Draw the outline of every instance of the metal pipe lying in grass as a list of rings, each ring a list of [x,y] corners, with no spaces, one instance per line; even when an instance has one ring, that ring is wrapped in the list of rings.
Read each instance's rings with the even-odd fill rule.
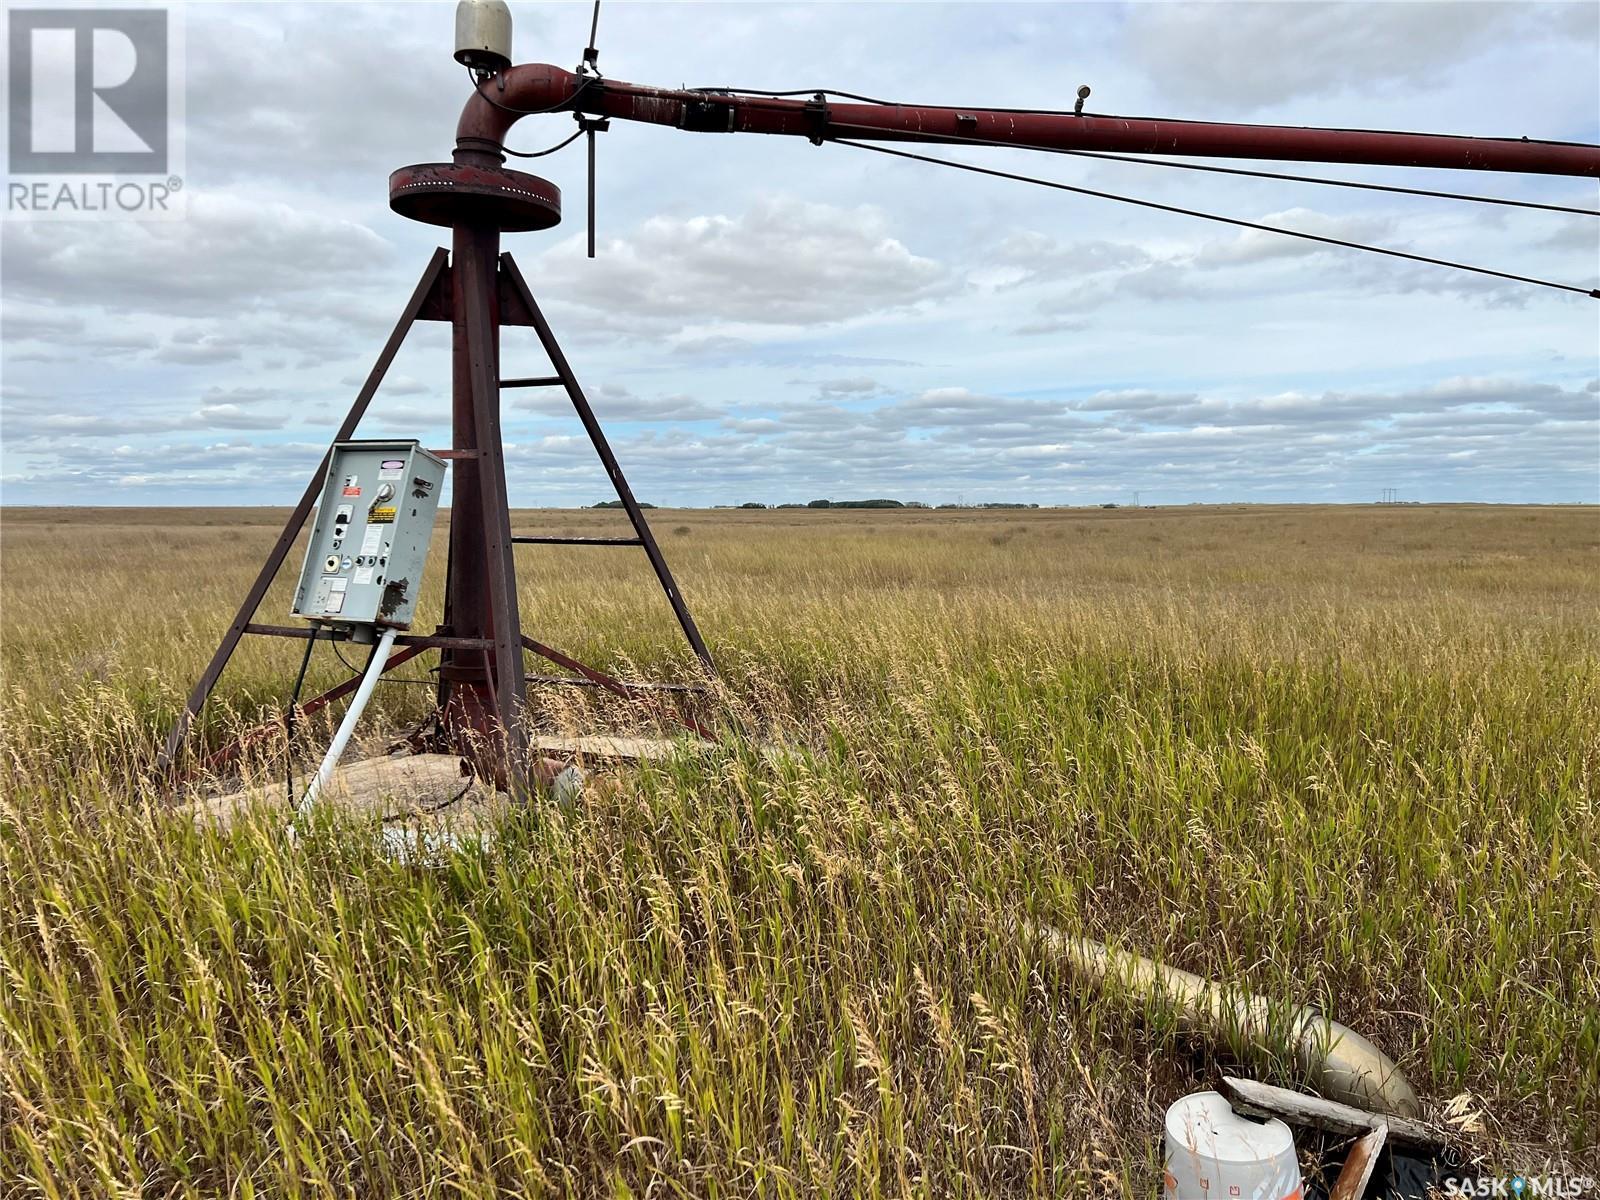
[[[1108,995],[1119,995],[1126,1001],[1151,1001],[1168,1007],[1182,1028],[1219,1039],[1240,1055],[1281,1045],[1291,1049],[1306,1076],[1324,1097],[1373,1112],[1408,1118],[1420,1117],[1421,1107],[1416,1094],[1396,1064],[1361,1035],[1307,1007],[1276,1004],[1237,987],[1211,982],[1191,973],[1089,939],[1073,937],[1051,927],[1028,922],[1023,927],[1069,966],[1073,973]]]

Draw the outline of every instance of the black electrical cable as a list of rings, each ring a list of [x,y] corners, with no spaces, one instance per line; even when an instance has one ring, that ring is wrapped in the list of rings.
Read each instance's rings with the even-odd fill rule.
[[[337,638],[330,641],[331,647],[335,656],[346,669],[351,672],[352,677],[356,677],[361,673],[361,669],[356,668],[345,659],[339,648]]]
[[[1007,149],[1015,149],[1218,174],[1358,189],[1598,217],[1600,210],[1512,199],[1357,181],[1327,178],[1120,154],[960,136],[943,136],[935,134],[918,134],[918,139],[945,145],[970,145]],[[830,128],[866,132],[879,132],[876,128],[846,123],[830,123]]]
[[[357,679],[364,675],[366,667],[356,668],[346,660],[341,651],[337,640],[332,640],[330,644],[334,654],[342,666],[351,673],[351,679]],[[369,665],[371,655],[374,651],[369,649]]]
[[[310,628],[310,636],[307,640],[306,647],[285,716],[286,744],[286,800],[291,806],[295,800],[294,792],[293,743],[294,720],[299,698],[307,672],[319,629],[314,625]]]
[[[364,673],[365,668],[357,669],[346,660],[338,648],[338,641],[334,640],[330,643],[336,656],[341,664],[350,671],[352,678],[358,678]],[[433,686],[433,680],[416,680],[395,678],[391,676],[385,676],[378,681],[382,683],[424,686]]]
[[[459,790],[449,798],[434,805],[416,811],[414,815],[429,815],[437,813],[457,803],[466,796],[477,782],[476,778],[469,776],[467,780]]]
[[[566,147],[579,138],[585,131],[582,127],[572,134],[572,135],[555,145],[539,152],[519,152],[504,146],[501,147],[502,152],[513,157],[524,159],[536,159],[552,154]]]
[[[539,109],[519,109],[499,101],[484,91],[484,84],[488,80],[480,81],[469,67],[468,72],[474,80],[474,87],[479,96],[495,107],[518,116],[543,115],[566,109],[574,103],[579,95],[597,79],[592,76],[583,76],[577,87],[567,99],[550,106]]]
[[[474,80],[475,88],[482,97],[496,107],[519,116],[536,115],[544,115],[561,110],[581,93],[591,80],[586,77],[568,101],[545,109],[523,110],[506,105],[483,92],[481,83],[469,68],[468,73]],[[580,130],[561,142],[544,150],[536,152],[521,152],[502,146],[501,151],[510,156],[523,159],[534,159],[553,154],[569,145],[581,135],[584,130]]]
[[[1600,300],[1600,288],[1586,288],[1357,242],[1263,224],[1226,216],[998,170],[840,138],[829,138],[834,144],[856,148],[998,178],[1010,180],[1259,231],[1379,254],[1587,296]]]
[[[901,106],[899,102],[884,100],[849,92],[827,89],[802,89],[786,91],[774,91],[759,89],[724,87],[698,87],[684,90],[721,94],[736,95],[740,94],[773,98],[800,96],[812,97],[818,95],[840,97],[878,106],[893,107]],[[1021,112],[1035,110],[1004,110]],[[945,107],[943,106],[921,106],[925,107]]]

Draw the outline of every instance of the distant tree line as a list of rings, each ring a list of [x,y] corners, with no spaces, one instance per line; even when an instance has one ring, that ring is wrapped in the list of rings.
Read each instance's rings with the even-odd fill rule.
[[[807,508],[879,509],[902,508],[906,506],[903,502],[889,499],[841,500],[818,499],[808,502]]]
[[[974,504],[947,504],[937,505],[938,509],[969,509],[992,510],[1014,510],[1037,509],[1041,506],[1037,503],[1009,502],[987,502]]]

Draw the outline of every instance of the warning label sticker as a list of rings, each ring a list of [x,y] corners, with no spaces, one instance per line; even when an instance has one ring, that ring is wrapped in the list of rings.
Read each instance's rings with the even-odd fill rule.
[[[403,477],[405,466],[405,460],[401,459],[381,460],[378,479],[383,480],[397,480]]]
[[[374,569],[370,567],[365,567],[356,569],[353,580],[355,585],[359,586],[372,584]]]
[[[359,497],[362,493],[359,483],[359,477],[355,475],[348,475],[343,477],[342,492],[343,497]]]
[[[377,556],[381,551],[383,531],[380,527],[368,526],[364,533],[360,551],[361,556]]]
[[[381,506],[371,509],[368,515],[369,525],[382,524],[390,524],[395,521],[397,510],[396,506]]]

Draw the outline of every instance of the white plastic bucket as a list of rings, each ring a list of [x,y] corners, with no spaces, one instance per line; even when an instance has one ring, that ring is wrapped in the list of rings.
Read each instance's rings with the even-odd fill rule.
[[[1234,1113],[1227,1100],[1212,1090],[1185,1096],[1169,1107],[1165,1120],[1165,1159],[1164,1200],[1301,1200],[1302,1183],[1291,1132],[1279,1119],[1260,1121]]]

